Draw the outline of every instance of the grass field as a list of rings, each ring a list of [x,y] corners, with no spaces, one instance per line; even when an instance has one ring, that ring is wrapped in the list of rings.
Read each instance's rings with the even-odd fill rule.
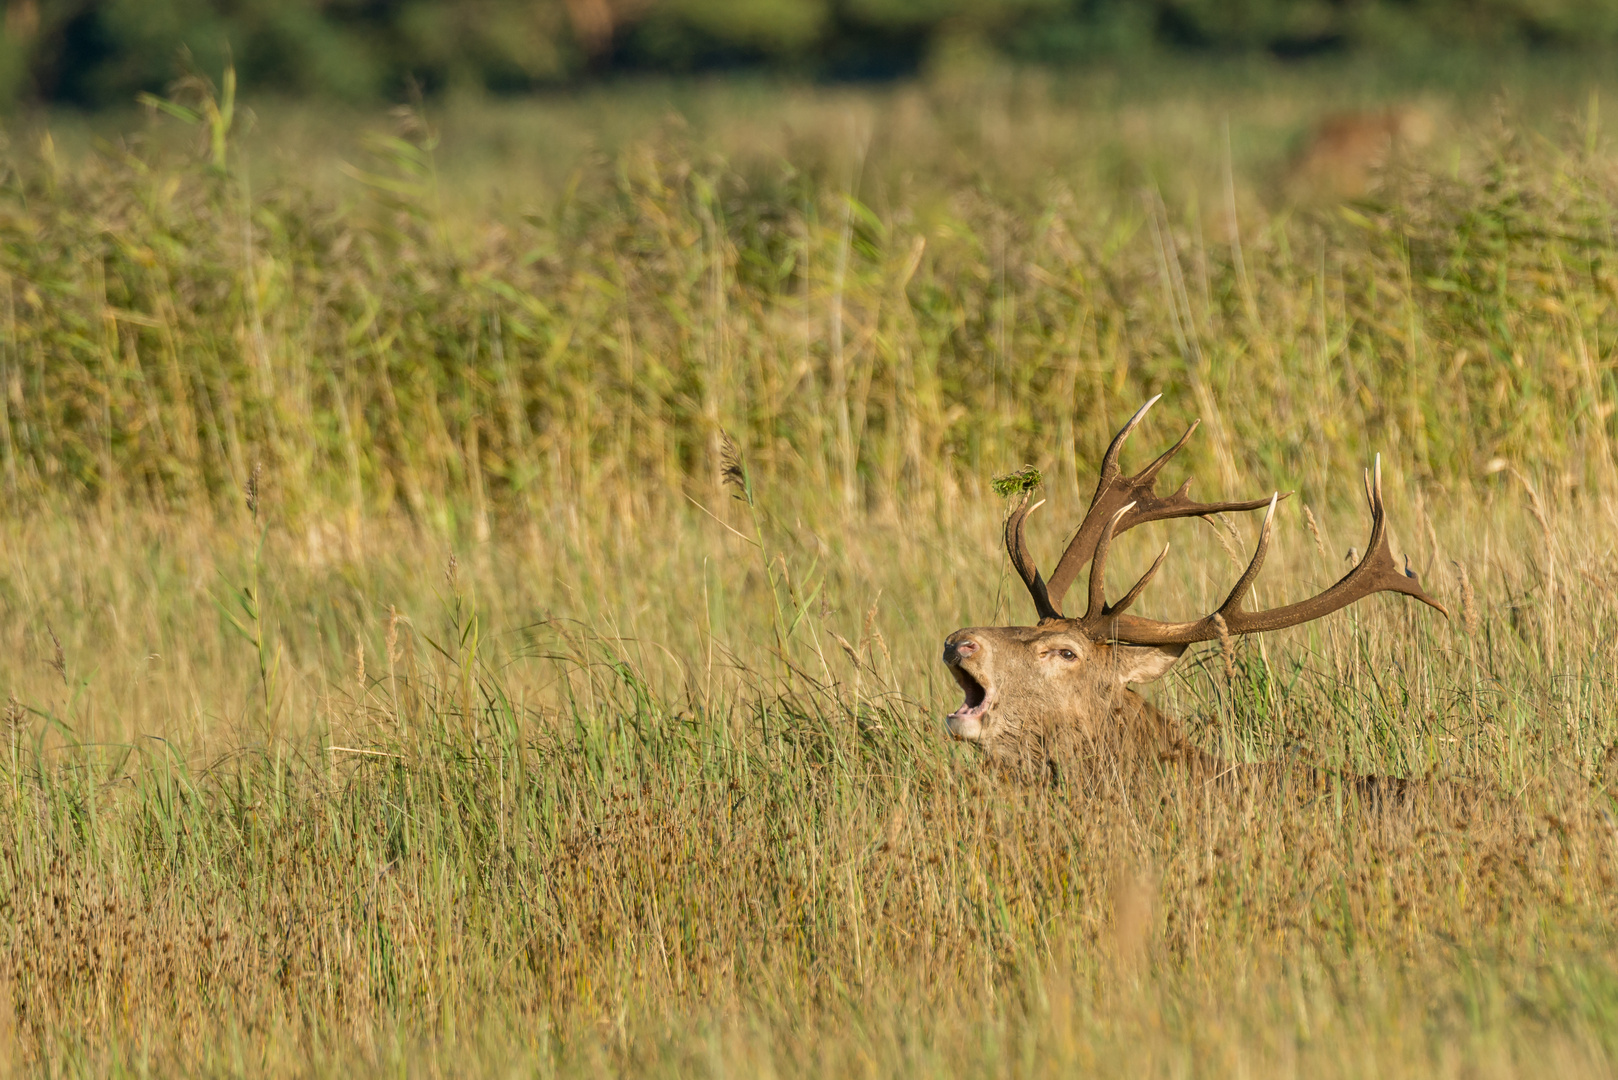
[[[214,123],[199,88],[178,93],[201,127],[165,115],[13,121],[0,162],[0,579],[0,1067],[52,1075],[204,1075],[1607,1076],[1617,1063],[1618,770],[1618,148],[1602,125],[1612,88],[1594,74],[1515,72],[1445,92],[1332,71],[1060,79],[986,71],[885,90],[628,86],[529,104],[467,103],[366,118],[282,104]],[[1380,596],[1316,625],[1196,655],[1150,694],[1219,754],[1467,780],[1494,797],[1472,820],[1368,813],[1340,794],[1301,806],[1206,790],[1152,770],[1029,789],[998,778],[942,731],[958,696],[937,655],[952,628],[1033,616],[1001,549],[992,476],[1031,462],[1044,470],[1049,504],[1030,539],[1047,562],[1084,508],[1101,448],[1130,411],[1165,394],[1131,451],[1138,462],[1202,418],[1182,465],[1204,500],[1292,490],[1256,600],[1273,605],[1329,584],[1366,532],[1359,471],[1382,453],[1395,541],[1453,618]],[[1421,101],[1439,135],[1348,206],[1294,190],[1287,155],[1331,107]],[[1119,545],[1117,583],[1175,541],[1144,613],[1185,618],[1223,597],[1256,525],[1157,525]]]

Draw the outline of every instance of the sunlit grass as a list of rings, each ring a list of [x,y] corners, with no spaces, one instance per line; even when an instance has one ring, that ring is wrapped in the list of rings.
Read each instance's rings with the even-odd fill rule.
[[[782,97],[784,116],[743,103],[637,129],[526,187],[520,154],[479,176],[419,114],[383,135],[311,138],[304,170],[254,170],[268,147],[249,133],[219,171],[167,127],[122,146],[48,154],[20,132],[5,157],[0,357],[0,670],[10,699],[0,731],[0,1062],[53,1072],[1010,1075],[1608,1075],[1617,1049],[1611,750],[1618,741],[1614,371],[1613,158],[1588,96],[1543,138],[1459,99],[1441,140],[1352,207],[1287,202],[1283,131],[1234,90],[1229,139],[1209,100],[1074,101],[1036,80]],[[1270,605],[1328,585],[1366,538],[1359,470],[1382,452],[1395,543],[1453,616],[1380,596],[1313,626],[1193,656],[1151,695],[1219,755],[1466,781],[1479,807],[1376,816],[1342,790],[1304,801],[1200,788],[1171,772],[1076,769],[1054,788],[1008,784],[942,735],[955,691],[936,654],[955,626],[1032,618],[1001,551],[995,477],[1033,466],[1049,500],[1029,539],[1047,564],[1087,503],[1100,450],[1125,416],[1157,392],[1165,396],[1128,453],[1144,461],[1200,416],[1183,468],[1205,500],[1291,490],[1255,602]],[[1157,525],[1116,552],[1116,581],[1139,572],[1165,536],[1175,549],[1142,609],[1182,617],[1224,596],[1256,523]],[[595,99],[543,121],[588,130]]]

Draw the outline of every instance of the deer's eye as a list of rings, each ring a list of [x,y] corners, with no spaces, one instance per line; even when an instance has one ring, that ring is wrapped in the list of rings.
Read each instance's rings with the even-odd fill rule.
[[[1072,649],[1064,648],[1059,650],[1058,654],[1063,660],[1071,662],[1077,660],[1077,655]]]

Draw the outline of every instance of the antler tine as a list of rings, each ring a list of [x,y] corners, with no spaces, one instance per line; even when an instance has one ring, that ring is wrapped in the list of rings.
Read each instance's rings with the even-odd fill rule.
[[[1099,616],[1109,620],[1125,611],[1138,597],[1166,559],[1168,552],[1167,545],[1144,575],[1116,605],[1098,605],[1099,591],[1098,581],[1117,520],[1124,515],[1126,508],[1117,513],[1109,524],[1097,549],[1091,572],[1090,603],[1082,622],[1091,628],[1098,628]],[[1275,512],[1280,493],[1273,493],[1268,508],[1253,555],[1247,567],[1215,613],[1227,622],[1239,616],[1242,603],[1260,572],[1270,546]]]
[[[1250,590],[1260,571],[1271,541],[1273,521],[1279,493],[1273,493],[1260,532],[1260,536],[1249,564],[1218,610],[1218,614],[1229,624],[1230,619],[1239,613],[1241,604]]]
[[[1118,461],[1123,444],[1139,425],[1149,410],[1161,399],[1162,395],[1158,394],[1142,405],[1116,434],[1104,454],[1099,471],[1100,481],[1095,498],[1092,503],[1099,499],[1111,476],[1117,475],[1120,471]]]
[[[1156,479],[1166,464],[1184,447],[1200,422],[1193,423],[1177,442],[1134,476],[1123,476],[1118,462],[1123,444],[1142,421],[1147,411],[1160,399],[1161,394],[1144,404],[1114,437],[1102,459],[1097,489],[1086,515],[1053,572],[1047,590],[1054,608],[1060,609],[1061,601],[1081,570],[1095,557],[1101,532],[1126,503],[1133,503],[1133,508],[1113,525],[1113,536],[1143,523],[1172,518],[1207,515],[1220,512],[1253,510],[1265,506],[1269,500],[1211,503],[1197,503],[1188,497],[1189,479],[1167,498],[1155,494]]]
[[[1122,613],[1130,607],[1157,573],[1167,558],[1169,551],[1169,544],[1165,543],[1164,548],[1151,566],[1125,595],[1118,601],[1105,607],[1102,613],[1109,617]]]
[[[1089,577],[1087,606],[1083,621],[1090,621],[1103,615],[1107,607],[1104,596],[1105,586],[1105,562],[1117,522],[1136,505],[1132,502],[1115,512],[1104,527],[1097,543]]]
[[[1252,560],[1217,612],[1193,622],[1170,623],[1124,615],[1116,617],[1108,624],[1109,637],[1136,644],[1189,644],[1223,636],[1216,620],[1223,620],[1225,633],[1246,634],[1290,627],[1318,619],[1377,592],[1398,592],[1415,598],[1448,616],[1447,610],[1424,592],[1416,575],[1409,569],[1408,558],[1402,569],[1395,564],[1389,548],[1379,455],[1373,469],[1366,472],[1365,485],[1373,519],[1365,556],[1341,580],[1314,597],[1282,607],[1258,612],[1242,612],[1241,606],[1261,568],[1272,537],[1274,512],[1280,495],[1273,495]]]
[[[1385,536],[1385,506],[1383,498],[1380,453],[1374,456],[1373,468],[1364,472],[1364,480],[1368,502],[1372,513],[1372,531],[1366,545],[1367,557],[1379,548],[1387,549],[1387,540]],[[1409,573],[1407,565],[1405,573],[1409,576],[1415,576]],[[1388,560],[1391,565],[1391,553],[1388,553]]]
[[[1162,469],[1187,443],[1196,430],[1200,427],[1201,419],[1193,420],[1181,437],[1135,477],[1136,482],[1151,484]],[[1189,477],[1176,492],[1176,496],[1184,496],[1188,490],[1191,482]]]
[[[1043,499],[1028,506],[1026,493],[1022,504],[1008,516],[1005,528],[1005,543],[1010,560],[1030,593],[1041,620],[1059,618],[1060,614],[1050,600],[1046,586],[1028,549],[1024,534],[1024,524],[1030,514],[1044,504]]]

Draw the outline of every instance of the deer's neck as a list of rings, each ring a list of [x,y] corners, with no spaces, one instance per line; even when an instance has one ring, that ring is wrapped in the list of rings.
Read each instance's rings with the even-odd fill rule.
[[[1123,746],[1139,759],[1173,762],[1199,769],[1218,767],[1219,760],[1191,743],[1179,722],[1133,691],[1124,688],[1115,700],[1110,719]]]

